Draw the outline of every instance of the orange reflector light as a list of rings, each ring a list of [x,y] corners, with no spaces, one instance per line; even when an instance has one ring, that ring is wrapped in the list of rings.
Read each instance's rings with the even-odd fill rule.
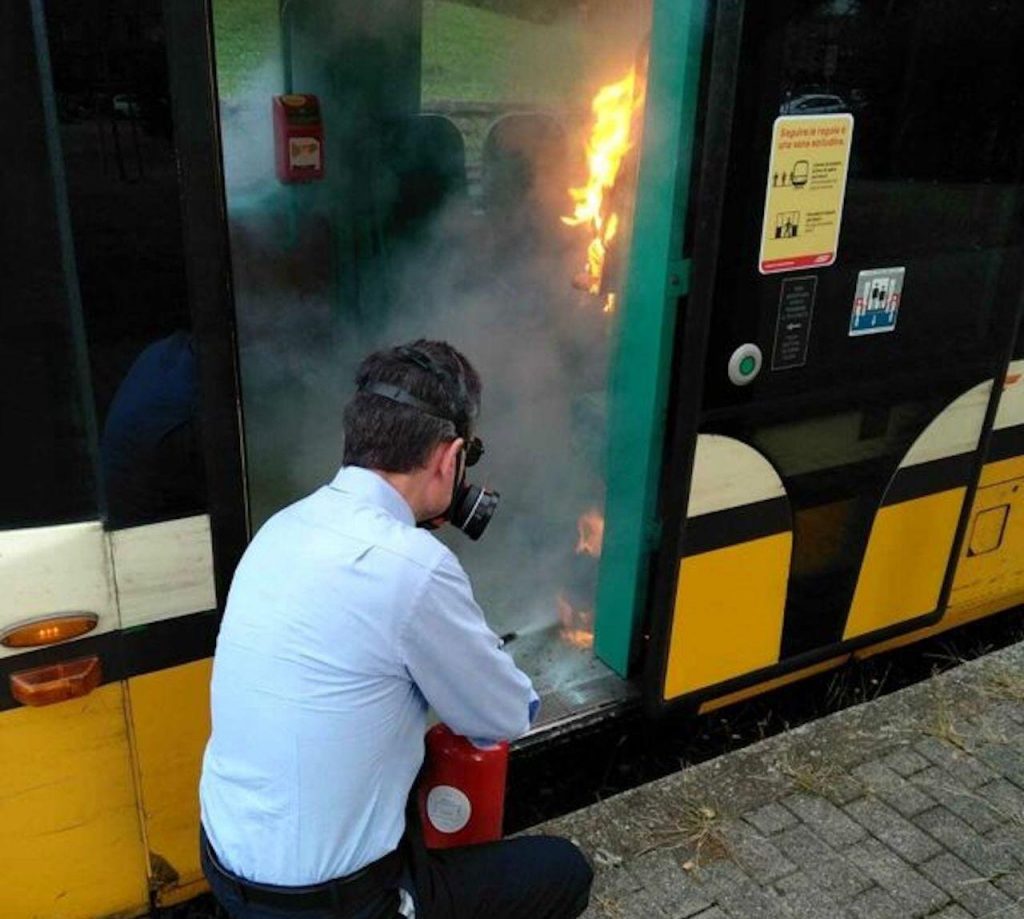
[[[11,695],[24,705],[39,706],[51,704],[86,695],[102,683],[102,671],[100,661],[96,655],[83,659],[43,666],[11,674],[9,679]]]
[[[98,615],[91,613],[67,613],[15,624],[0,633],[0,644],[9,648],[25,648],[49,645],[75,638],[92,631],[98,623]]]

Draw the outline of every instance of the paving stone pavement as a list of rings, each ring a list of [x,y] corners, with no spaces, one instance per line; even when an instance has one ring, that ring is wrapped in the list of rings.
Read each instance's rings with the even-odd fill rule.
[[[822,919],[826,917],[971,919],[1024,919],[1024,647],[1023,643],[989,655],[919,684],[640,787],[534,829],[569,836],[581,845],[595,865],[595,883],[586,919]]]

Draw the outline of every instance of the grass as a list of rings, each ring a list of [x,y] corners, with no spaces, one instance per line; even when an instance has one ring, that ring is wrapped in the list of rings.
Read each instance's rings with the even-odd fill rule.
[[[788,778],[796,790],[837,802],[839,798],[842,784],[853,781],[845,770],[826,759],[792,758],[788,753],[777,764],[778,772]]]
[[[943,741],[965,752],[971,752],[967,740],[961,732],[947,700],[943,698],[938,701],[933,716],[933,721],[924,727],[923,733]]]
[[[922,733],[941,740],[966,753],[972,753],[971,741],[990,741],[995,739],[972,732],[969,717],[977,713],[975,704],[965,706],[962,700],[954,700],[950,694],[950,687],[942,682],[935,682],[931,694],[932,707],[929,719],[922,728]],[[977,735],[969,738],[965,731]]]
[[[991,675],[985,687],[986,691],[992,696],[1002,700],[1016,702],[1024,702],[1024,675],[1010,668],[1002,667]]]
[[[567,19],[549,24],[538,24],[444,0],[423,0],[423,99],[426,104],[443,100],[465,100],[488,103],[527,102],[540,107],[559,107],[578,96],[577,76],[582,72],[585,53],[583,28],[575,21]],[[244,91],[255,75],[268,65],[279,66],[280,44],[277,10],[279,0],[215,0],[214,13],[218,76],[222,98],[232,99]]]
[[[425,102],[454,99],[488,102],[527,102],[544,107],[560,107],[573,97],[584,54],[582,31],[577,23],[565,21],[542,25],[442,0],[427,0],[424,4],[423,45],[423,97]]]
[[[280,39],[278,21],[278,0],[214,0],[213,10],[219,91],[222,98],[233,98],[244,90],[251,78],[271,61],[277,63],[280,53]]]
[[[634,854],[632,858],[639,858],[650,852],[661,849],[674,849],[685,847],[690,850],[690,856],[683,864],[684,870],[696,870],[704,861],[724,858],[729,852],[718,830],[720,819],[719,811],[709,805],[684,801],[667,825],[652,829],[649,834],[650,844]]]

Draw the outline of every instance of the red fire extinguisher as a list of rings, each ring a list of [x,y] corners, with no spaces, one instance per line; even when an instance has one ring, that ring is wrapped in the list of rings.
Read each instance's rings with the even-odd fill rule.
[[[485,748],[478,747],[443,724],[439,724],[427,731],[425,763],[418,791],[418,799],[424,842],[428,848],[447,848],[497,840],[501,839],[509,745],[504,741]]]

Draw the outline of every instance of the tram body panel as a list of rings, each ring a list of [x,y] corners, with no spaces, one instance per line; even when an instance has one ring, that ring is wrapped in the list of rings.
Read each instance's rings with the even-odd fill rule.
[[[883,507],[875,518],[843,639],[857,638],[933,613],[936,609],[966,490],[961,488]]]
[[[158,905],[167,906],[189,898],[205,889],[197,844],[199,825],[198,786],[203,752],[210,731],[209,688],[213,658],[205,658],[172,668],[163,669],[129,679],[126,688],[138,775],[140,804],[144,816],[154,892]]]
[[[1008,607],[1009,599],[1024,592],[1024,457],[988,466],[974,501],[966,539],[959,560],[949,604],[944,620],[954,625],[969,618],[973,609],[1003,600]],[[1017,474],[1007,477],[1001,477],[1012,470]]]
[[[1019,162],[966,140],[958,125],[976,119],[1000,124],[1021,93],[1004,75],[1019,66],[1010,43],[994,42],[987,27],[965,39],[963,11],[924,1],[833,14],[818,5],[782,1],[717,7],[704,94],[703,159],[696,168],[693,231],[684,251],[693,269],[675,357],[672,430],[662,481],[664,535],[657,557],[645,665],[648,707],[657,714],[672,705],[705,710],[761,692],[855,654],[920,636],[1013,603],[1020,593],[1015,571],[1013,481],[990,481],[992,463],[1024,453],[1004,432],[1017,392],[1000,387],[1018,328],[1024,268],[1024,205]],[[679,636],[689,635],[717,653],[730,639],[686,626],[711,607],[712,588],[695,579],[688,544],[700,527],[690,502],[701,489],[701,440],[709,435],[729,438],[758,451],[779,475],[792,519],[785,583],[751,600],[736,583],[749,577],[742,561],[715,569],[721,594],[753,608],[782,601],[780,648],[774,656],[718,668],[719,682],[679,679],[683,661],[699,657]],[[794,118],[790,104],[816,82],[832,85],[848,119],[850,144],[799,140],[838,130],[825,112]],[[976,61],[976,80],[966,92],[978,101],[952,108],[932,89],[947,79],[947,50]],[[804,193],[807,162],[835,170],[834,201]],[[889,315],[883,326],[864,326],[864,305],[883,276]],[[717,551],[749,545],[738,518]],[[762,253],[786,238],[791,261],[766,264]],[[837,234],[815,251],[819,217]],[[1024,17],[999,17],[999,28],[1021,33]],[[822,55],[823,43],[831,43],[837,56]],[[722,622],[747,622],[732,611]]]
[[[977,385],[955,400],[930,423],[912,445],[888,487],[873,524],[842,639],[855,639],[934,612],[939,608],[941,593],[953,546],[992,389],[991,381]]]
[[[170,905],[193,896],[205,887],[196,846],[199,824],[198,783],[202,758],[210,728],[209,689],[217,607],[209,516],[202,515],[111,532],[111,538],[122,625],[121,644],[126,664],[123,685],[137,791],[139,815],[146,845],[149,892],[157,905]]]
[[[214,609],[217,602],[213,571],[214,562],[209,517],[204,514],[192,517],[112,531],[109,535],[111,545],[121,629],[130,629],[178,616]]]
[[[1010,363],[999,397],[991,440],[970,511],[964,542],[959,555],[948,604],[940,620],[932,626],[857,651],[860,658],[895,649],[1020,605],[1024,602],[1024,508],[1021,504],[1024,487],[1024,361],[1017,359]]]
[[[1002,602],[1007,607],[1019,601],[1024,591],[1024,359],[1010,362],[1001,391],[986,463],[982,470],[944,621],[951,626],[977,617],[977,611]]]
[[[123,687],[118,681],[102,685],[85,696],[45,705],[24,705],[10,694],[9,676],[4,677],[5,710],[0,712],[0,825],[19,830],[5,832],[0,839],[0,863],[11,876],[5,887],[4,904],[12,916],[46,916],[55,919],[86,919],[113,911],[142,912],[148,903],[145,852],[137,803]],[[62,660],[73,661],[94,655],[100,667],[111,667],[119,622],[112,558],[107,536],[98,520],[76,524],[0,532],[0,580],[7,596],[0,617],[0,632],[54,613],[82,611],[99,617],[86,646],[74,641],[60,645]],[[0,659],[7,673],[15,677],[40,666],[35,657],[18,648],[0,648]]]
[[[792,547],[792,524],[786,520],[785,487],[766,459],[746,444],[718,435],[698,436],[687,520],[687,541],[704,551],[685,553],[680,563],[664,697],[667,701],[778,665],[782,660],[780,641]],[[903,458],[873,522],[842,641],[861,638],[936,612],[967,487],[972,455],[977,449],[992,387],[982,382],[955,400],[928,424]],[[1011,605],[1016,590],[1012,581],[996,583],[984,568],[1016,566],[1013,542],[996,558],[992,545],[981,559],[977,544],[982,532],[972,523],[973,537],[965,544],[950,607],[937,627],[910,632],[915,640],[962,623],[969,587],[964,583],[969,568],[976,582],[988,586],[986,615]],[[849,657],[844,655],[730,692],[700,707],[710,711],[838,665]],[[992,478],[1011,473],[1012,460],[985,466],[972,516],[976,517],[1006,493],[1013,494],[1013,484],[999,484],[989,498],[984,487]],[[828,518],[842,512],[842,504],[825,504],[802,525],[806,528],[822,518],[820,538],[827,538]],[[758,516],[762,530],[785,529],[782,533],[747,539]],[[909,643],[910,637],[901,637],[876,646],[887,649]],[[936,484],[963,479],[960,486],[932,491]],[[1008,428],[1011,411],[1004,406],[998,413]],[[768,524],[785,507],[781,524]]]
[[[680,564],[678,589],[680,608],[673,623],[671,656],[664,691],[666,700],[778,663],[788,566],[792,548],[792,534],[781,533],[685,557]]]
[[[0,533],[0,579],[11,592],[0,631],[55,611],[100,613],[96,627],[81,637],[41,648],[0,650],[4,679],[0,717],[0,818],[4,825],[30,828],[24,833],[6,833],[0,845],[0,862],[34,883],[11,885],[19,915],[58,919],[142,913],[149,908],[151,890],[163,904],[193,895],[202,883],[195,843],[198,831],[197,785],[202,752],[209,729],[209,647],[201,647],[209,631],[194,620],[215,606],[209,520],[202,516],[109,532],[98,521]],[[31,705],[12,695],[13,681],[26,672],[93,659],[97,662],[100,684],[79,697]],[[196,661],[168,669],[163,662],[192,654],[203,655]]]
[[[846,654],[806,667],[794,670],[777,677],[751,685],[746,688],[716,697],[699,705],[697,713],[701,715],[727,707],[814,676],[839,668],[850,660],[851,655]]]
[[[783,483],[769,462],[752,447],[733,439],[716,435],[700,435],[697,444],[688,516],[688,540],[679,570],[664,698],[669,699],[778,663],[792,544],[791,520]],[[737,541],[738,532],[746,537]]]
[[[3,742],[0,751],[0,821],[8,830],[0,841],[0,859],[5,877],[4,910],[6,916],[57,919],[87,919],[114,914],[135,915],[148,911],[147,862],[140,823],[125,715],[124,688],[119,682],[97,688],[86,697],[40,708],[24,707],[0,713]]]
[[[936,609],[968,483],[960,487],[928,493],[929,485],[966,475],[972,454],[978,449],[984,415],[991,392],[991,381],[976,386],[954,401],[928,425],[906,455],[887,492],[897,497],[918,494],[908,500],[884,501],[875,518],[843,640],[859,639],[930,613]],[[699,712],[712,711],[842,665],[852,656],[862,659],[900,648],[1024,603],[1024,456],[1004,456],[1024,440],[1023,361],[1013,361],[1001,392],[988,457],[1003,457],[983,464],[969,515],[965,537],[956,564],[949,600],[935,624],[859,648],[808,667],[801,667],[700,703]],[[694,487],[704,504],[714,500],[708,476]],[[676,595],[676,616],[686,604],[700,605],[697,592]],[[727,584],[750,566],[738,565],[720,576]],[[677,673],[682,662],[672,657],[669,673]],[[818,509],[823,517],[834,512],[835,504]],[[694,483],[700,482],[699,464],[695,464]],[[718,488],[719,495],[727,495],[727,487]],[[702,688],[692,684],[685,691]]]

